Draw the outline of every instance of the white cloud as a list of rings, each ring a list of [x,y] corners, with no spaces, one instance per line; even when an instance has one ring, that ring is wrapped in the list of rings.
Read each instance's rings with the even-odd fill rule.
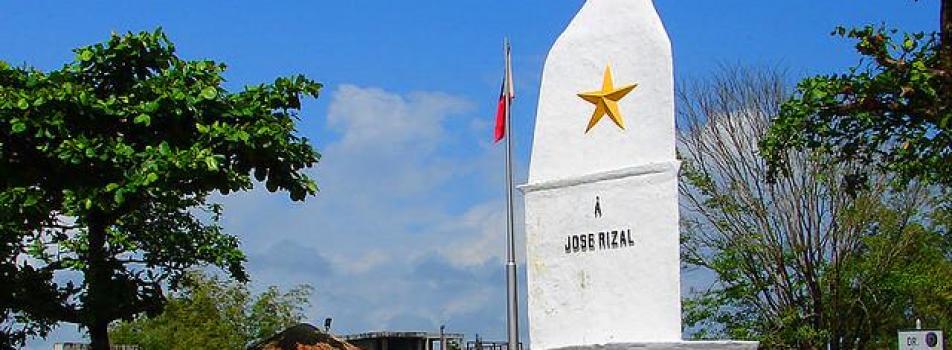
[[[367,252],[358,256],[334,255],[330,257],[335,269],[339,273],[349,275],[361,274],[366,273],[385,264],[392,262],[392,256],[382,249],[376,248],[372,248]]]
[[[464,314],[476,312],[488,305],[494,304],[492,298],[494,296],[493,289],[497,289],[487,286],[481,286],[483,287],[471,290],[450,301],[443,305],[443,319],[450,319],[454,316]]]
[[[370,149],[388,153],[412,150],[430,149],[438,145],[445,135],[445,121],[450,115],[471,111],[472,104],[461,98],[438,92],[416,92],[403,96],[395,94],[376,88],[362,88],[351,85],[343,85],[335,91],[328,113],[328,126],[332,129],[343,133],[343,140],[335,146],[362,153]]]
[[[498,329],[496,319],[504,313],[503,259],[505,252],[505,220],[501,173],[502,157],[499,147],[488,147],[486,131],[471,127],[487,117],[472,115],[473,105],[465,99],[439,92],[394,93],[380,89],[344,85],[332,92],[327,117],[327,127],[341,137],[322,148],[322,161],[312,172],[323,191],[303,205],[288,203],[286,197],[258,192],[226,198],[226,228],[241,233],[245,249],[250,252],[252,276],[260,286],[275,284],[289,286],[307,282],[316,288],[312,319],[332,316],[337,332],[356,332],[385,329],[407,330],[432,328],[446,321],[461,331],[491,334]],[[295,257],[314,256],[307,271],[278,273],[277,264],[294,267],[282,258],[274,258],[275,245],[299,245],[290,251]]]

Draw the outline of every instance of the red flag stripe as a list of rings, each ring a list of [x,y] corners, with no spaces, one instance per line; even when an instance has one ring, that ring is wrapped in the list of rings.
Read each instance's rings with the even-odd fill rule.
[[[499,99],[498,99],[494,140],[495,142],[499,142],[505,137],[506,127],[506,111],[507,105],[506,103],[505,82],[500,93]]]
[[[508,106],[506,98],[511,103],[515,96],[513,84],[512,70],[511,66],[510,49],[507,42],[506,53],[504,77],[498,101],[497,108],[496,123],[494,131],[494,139],[497,143],[506,137],[506,128],[507,108]]]

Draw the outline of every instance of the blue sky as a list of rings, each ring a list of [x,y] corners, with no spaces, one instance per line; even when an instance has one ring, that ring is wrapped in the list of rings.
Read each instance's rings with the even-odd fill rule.
[[[255,287],[309,283],[317,289],[308,318],[316,323],[332,315],[337,333],[379,330],[433,330],[445,322],[450,330],[491,339],[505,338],[503,152],[491,143],[491,124],[502,71],[501,43],[504,36],[511,37],[518,97],[514,107],[518,178],[525,177],[538,86],[546,51],[583,2],[579,0],[471,1],[411,1],[367,0],[363,1],[283,1],[187,2],[183,1],[145,2],[94,1],[80,4],[55,1],[9,1],[0,10],[0,59],[15,64],[27,63],[41,69],[53,69],[73,58],[70,49],[104,40],[110,31],[149,30],[162,25],[185,58],[207,58],[227,63],[228,88],[270,81],[276,76],[303,73],[326,84],[321,98],[306,103],[300,132],[313,140],[325,158],[313,171],[323,193],[303,204],[290,204],[286,196],[256,191],[224,198],[226,227],[242,237]],[[705,0],[655,0],[672,40],[678,81],[706,78],[724,64],[786,67],[794,78],[838,71],[857,62],[849,41],[828,36],[834,25],[886,24],[911,31],[929,31],[937,27],[938,0],[805,0],[801,1]],[[75,326],[65,325],[48,340],[31,342],[29,348],[50,349],[53,341],[80,339]]]

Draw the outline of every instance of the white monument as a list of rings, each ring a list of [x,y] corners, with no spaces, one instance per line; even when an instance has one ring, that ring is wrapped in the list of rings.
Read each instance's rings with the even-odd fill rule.
[[[682,342],[681,329],[678,193],[677,187],[679,163],[676,159],[672,57],[669,39],[651,0],[588,0],[550,51],[544,67],[528,183],[521,187],[526,198],[528,305],[530,338],[532,350],[595,346],[627,348],[676,349],[756,349],[756,342]]]

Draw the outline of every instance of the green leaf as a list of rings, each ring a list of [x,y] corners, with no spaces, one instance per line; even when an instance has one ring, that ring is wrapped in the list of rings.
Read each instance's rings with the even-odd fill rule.
[[[316,193],[318,190],[317,184],[312,181],[307,181],[306,183],[306,187],[309,192],[312,193]]]
[[[13,122],[11,126],[11,131],[16,134],[24,132],[26,129],[26,124],[23,122],[18,120],[18,121]]]
[[[87,49],[85,49],[79,52],[78,57],[81,62],[89,61],[93,58],[94,54],[91,50]]]
[[[908,37],[904,40],[903,44],[903,48],[907,51],[910,51],[914,49],[916,45],[915,41],[910,37]]]
[[[21,99],[23,98],[19,99],[17,106],[19,109],[26,110],[30,106],[29,102],[25,99]]]
[[[299,189],[294,189],[290,190],[290,199],[293,201],[303,201],[306,195],[306,191]]]
[[[141,124],[147,126],[151,125],[151,118],[149,115],[145,114],[139,114],[139,115],[135,117],[134,122],[136,124]]]
[[[217,96],[218,92],[216,88],[214,87],[208,86],[210,87],[205,87],[201,92],[201,97],[208,100],[215,99]]]
[[[155,101],[150,101],[146,103],[145,103],[142,108],[143,112],[147,113],[151,113],[156,111],[157,109],[158,111],[159,103]]]
[[[213,156],[206,156],[204,160],[209,171],[218,171],[219,169],[219,165],[217,159]]]
[[[33,206],[37,204],[39,199],[37,195],[33,193],[30,194],[29,193],[23,203],[24,206],[29,207]]]
[[[165,156],[169,156],[171,152],[170,148],[167,142],[162,142],[159,146],[159,151],[160,155]]]
[[[27,251],[30,256],[36,258],[42,259],[44,255],[45,250],[45,246],[43,245],[41,240],[33,240],[28,247]]]

